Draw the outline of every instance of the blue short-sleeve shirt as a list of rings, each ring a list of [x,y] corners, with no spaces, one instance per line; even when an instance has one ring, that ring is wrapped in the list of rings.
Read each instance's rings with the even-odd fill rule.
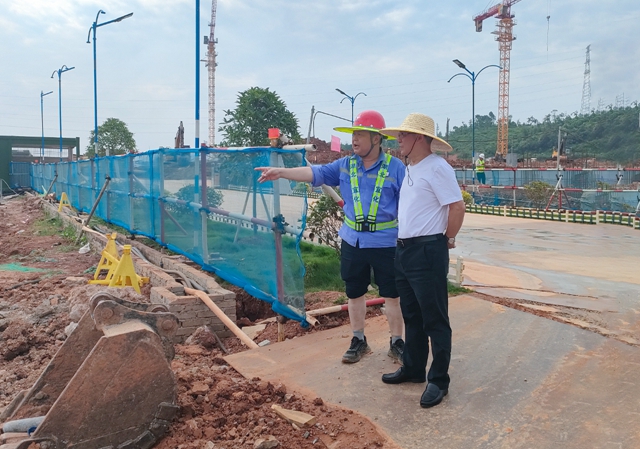
[[[319,186],[323,184],[339,187],[345,203],[343,209],[346,216],[350,219],[355,221],[354,205],[351,192],[350,177],[350,158],[355,158],[357,162],[357,171],[363,214],[367,216],[371,202],[378,172],[386,154],[381,153],[377,161],[367,169],[364,168],[361,157],[355,155],[348,157],[344,157],[333,162],[322,166],[312,166],[313,177],[312,186]],[[405,166],[398,158],[392,157],[389,166],[388,175],[384,182],[376,218],[377,223],[393,221],[398,218],[398,205],[400,189],[405,173]],[[373,232],[365,231],[356,231],[343,223],[338,235],[348,244],[362,248],[383,248],[396,246],[398,231],[397,227]]]

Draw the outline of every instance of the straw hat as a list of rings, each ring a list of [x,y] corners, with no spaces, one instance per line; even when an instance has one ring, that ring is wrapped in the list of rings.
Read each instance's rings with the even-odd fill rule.
[[[433,139],[431,146],[432,151],[438,151],[447,152],[452,150],[452,147],[444,140],[436,136],[435,129],[435,124],[432,118],[420,113],[412,113],[407,116],[399,127],[387,128],[380,129],[380,132],[393,137],[397,139],[399,132],[406,132],[419,134],[427,136]]]

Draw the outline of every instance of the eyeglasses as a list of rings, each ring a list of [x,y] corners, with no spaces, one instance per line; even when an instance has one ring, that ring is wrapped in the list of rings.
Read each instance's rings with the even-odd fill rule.
[[[415,135],[415,133],[407,132],[399,132],[398,134],[398,138],[403,139],[410,136]]]

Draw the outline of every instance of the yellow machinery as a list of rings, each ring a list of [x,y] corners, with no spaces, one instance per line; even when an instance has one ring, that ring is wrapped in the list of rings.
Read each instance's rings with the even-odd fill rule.
[[[162,306],[129,302],[100,291],[91,298],[89,309],[30,390],[19,393],[0,416],[3,431],[0,449],[25,449],[35,447],[43,449],[145,449],[153,447],[158,440],[162,438],[176,413],[177,384],[170,365],[174,350],[171,338],[179,327],[179,320]]]

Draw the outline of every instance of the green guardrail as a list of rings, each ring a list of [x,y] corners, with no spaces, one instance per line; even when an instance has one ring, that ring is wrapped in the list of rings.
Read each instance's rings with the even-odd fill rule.
[[[466,211],[470,213],[520,218],[524,218],[545,220],[562,222],[588,224],[597,224],[601,223],[628,226],[636,229],[640,229],[640,217],[627,213],[607,211],[585,211],[563,210],[549,210],[513,207],[480,205],[472,204],[466,206]]]
[[[605,223],[622,225],[627,226],[634,227],[634,222],[637,222],[636,218],[632,215],[624,213],[614,212],[605,212],[600,212],[600,222]]]

